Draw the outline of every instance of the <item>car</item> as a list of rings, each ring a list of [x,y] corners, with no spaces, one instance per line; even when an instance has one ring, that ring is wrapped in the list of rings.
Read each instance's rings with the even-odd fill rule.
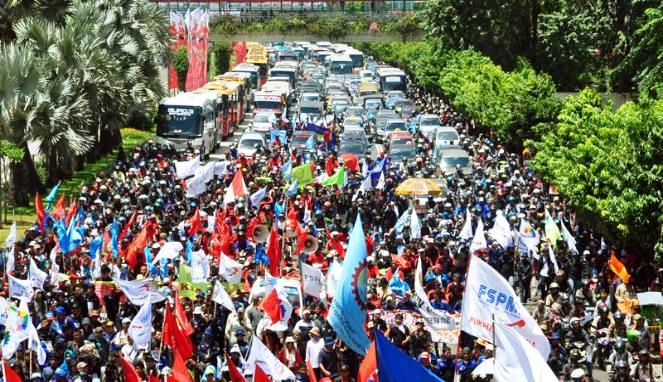
[[[362,129],[363,131],[363,122],[361,118],[353,117],[349,117],[344,119],[343,123],[344,129]],[[346,115],[347,113],[347,108],[346,110]]]
[[[459,147],[454,147],[442,150],[441,158],[439,164],[440,173],[446,176],[452,175],[457,171],[458,167],[464,175],[471,175],[473,171],[469,154],[463,149]]]
[[[307,91],[306,92],[302,92],[300,96],[300,103],[303,102],[307,101],[316,102],[321,102],[322,100],[321,94],[317,92],[313,92]]]
[[[323,103],[320,101],[301,101],[298,106],[297,121],[314,121],[320,118],[323,114]]]
[[[254,116],[253,120],[251,124],[251,130],[255,132],[265,133],[269,133],[272,127],[272,123],[276,121],[276,118],[273,112],[257,112]]]
[[[244,133],[240,138],[238,145],[238,153],[243,154],[248,157],[253,157],[255,154],[259,146],[266,147],[267,143],[264,134],[260,133]]]
[[[387,109],[383,109],[378,111],[375,115],[375,124],[376,130],[380,135],[380,132],[384,130],[384,126],[388,120],[394,119],[398,119],[398,116],[394,110]]]
[[[389,108],[393,108],[394,106],[394,102],[397,100],[403,99],[407,99],[405,95],[402,91],[398,90],[394,90],[396,91],[388,91],[385,96],[385,102],[387,107]]]
[[[396,112],[401,115],[402,119],[407,119],[411,118],[414,113],[415,109],[415,105],[408,99],[399,99],[394,102],[393,107]]]
[[[412,160],[416,157],[415,152],[415,147],[411,144],[395,144],[390,146],[387,155],[391,160],[393,164],[399,164],[403,162],[408,160]]]
[[[371,111],[369,110],[375,111],[379,109],[383,109],[385,107],[383,97],[377,94],[372,95],[368,95],[360,98],[359,102],[359,106],[363,107],[367,111]]]
[[[370,145],[370,142],[366,134],[363,129],[346,129],[340,137],[342,145],[344,142],[355,141],[360,142],[368,149]]]
[[[412,144],[412,140],[413,138],[411,133],[405,132],[393,132],[395,133],[391,133],[389,137],[389,141],[388,141],[390,146],[396,144]]]
[[[348,118],[355,117],[361,119],[363,124],[364,116],[364,111],[361,107],[355,106],[351,106],[346,109],[346,119]]]
[[[416,119],[415,125],[423,134],[427,136],[432,137],[430,134],[436,129],[442,126],[439,116],[435,114],[420,114]]]
[[[405,120],[399,119],[390,119],[386,121],[386,122],[382,131],[382,135],[383,141],[388,141],[391,133],[396,132],[407,132],[407,124]]]
[[[311,149],[306,147],[309,140],[313,135],[314,143],[318,141],[315,133],[311,131],[299,131],[295,132],[292,137],[290,145],[292,149],[293,148],[306,151]]]
[[[365,155],[370,155],[370,149],[364,144],[359,140],[342,140],[339,148],[338,153],[339,157],[345,154],[350,154],[354,155],[358,157],[362,157]]]

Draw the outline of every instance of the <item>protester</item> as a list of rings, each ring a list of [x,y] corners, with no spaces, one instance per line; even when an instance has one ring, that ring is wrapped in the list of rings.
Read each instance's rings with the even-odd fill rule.
[[[354,382],[363,359],[327,320],[343,273],[341,265],[348,256],[354,223],[361,219],[367,256],[365,301],[361,301],[367,317],[368,339],[383,334],[398,348],[430,372],[448,381],[457,373],[462,381],[473,380],[472,371],[497,350],[489,337],[477,343],[471,335],[457,335],[469,266],[474,256],[487,262],[515,289],[549,343],[548,365],[561,378],[590,378],[597,362],[598,332],[616,344],[605,356],[605,366],[614,381],[653,379],[651,352],[663,351],[650,335],[651,321],[635,302],[635,292],[661,289],[662,272],[633,284],[611,265],[616,259],[629,271],[641,260],[607,245],[591,226],[586,226],[520,156],[510,152],[476,124],[410,80],[405,94],[418,106],[413,119],[422,112],[438,114],[442,124],[456,127],[472,161],[472,174],[458,170],[441,178],[445,188],[442,194],[414,199],[396,194],[396,187],[409,177],[435,175],[434,142],[418,128],[411,139],[418,156],[398,163],[382,151],[376,158],[357,158],[357,170],[349,169],[349,159],[335,152],[344,127],[342,116],[325,127],[324,144],[317,150],[305,150],[278,139],[249,158],[230,148],[223,163],[201,164],[184,180],[177,173],[193,163],[196,155],[192,148],[182,154],[151,140],[122,155],[108,170],[99,172],[95,181],[81,186],[73,200],[48,196],[44,218],[10,243],[3,261],[5,280],[0,320],[8,330],[33,330],[38,339],[13,343],[15,336],[6,336],[2,347],[7,364],[27,381],[117,381],[129,364],[143,380],[162,381],[166,375],[190,375],[193,381],[237,381],[237,373],[254,373],[257,354],[264,360],[269,352],[295,379],[306,382],[311,374],[320,380]],[[424,305],[451,322],[449,331],[432,328]],[[480,226],[486,233],[478,248],[472,238]],[[301,264],[309,265],[324,277],[306,276]],[[209,175],[200,191],[191,179]],[[298,297],[309,281],[320,285]],[[16,320],[29,314],[29,326],[17,325]],[[275,129],[291,125],[283,118],[273,124]],[[22,311],[19,298],[26,299],[28,311]],[[273,278],[293,281],[287,288]],[[417,277],[422,283],[423,296],[418,292]]]

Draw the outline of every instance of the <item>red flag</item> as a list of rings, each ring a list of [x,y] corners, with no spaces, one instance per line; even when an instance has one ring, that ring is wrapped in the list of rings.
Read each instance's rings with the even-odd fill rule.
[[[22,382],[22,380],[20,376],[14,371],[6,361],[2,361],[4,362],[4,372],[5,376],[4,381],[7,382]]]
[[[187,359],[190,358],[193,353],[193,345],[190,339],[179,326],[176,319],[172,313],[170,306],[166,303],[166,311],[164,317],[163,332],[162,330],[163,343],[169,346],[174,350],[177,349],[181,356]]]
[[[257,364],[256,363],[255,369],[253,382],[270,382],[271,380],[270,378],[261,367]]]
[[[37,222],[39,226],[41,232],[44,232],[43,226],[46,215],[46,211],[45,210],[39,194],[37,191],[35,198],[35,210],[37,217]]]
[[[66,196],[62,195],[57,202],[55,206],[51,211],[50,213],[52,217],[56,220],[59,220],[63,218],[65,214],[65,197]]]
[[[144,250],[147,245],[148,238],[148,234],[151,224],[147,223],[144,228],[134,239],[129,246],[126,251],[125,257],[129,266],[132,268],[135,268],[139,265],[144,262],[144,258],[140,260],[139,256]]]
[[[305,245],[308,236],[308,232],[304,229],[303,229],[299,223],[298,221],[295,229],[297,241],[297,243],[295,251],[295,255],[299,256]]]
[[[259,221],[259,217],[256,216],[250,220],[248,225],[247,228],[246,236],[249,240],[253,240],[253,234],[256,226],[258,225]]]
[[[192,236],[197,233],[202,229],[202,222],[200,217],[199,208],[197,208],[194,214],[189,221],[190,225],[188,232],[187,232],[189,236]]]
[[[226,356],[225,356],[229,371],[231,382],[246,382],[246,380],[236,366],[230,357],[226,354]]]
[[[187,336],[189,336],[195,332],[188,319],[185,312],[179,296],[179,292],[175,291],[175,314],[179,325]]]
[[[359,166],[358,159],[355,155],[351,154],[343,154],[341,157],[345,165],[349,170],[353,171],[357,171],[359,170]]]
[[[271,319],[273,324],[280,321],[283,317],[281,306],[281,301],[278,295],[276,288],[273,288],[265,297],[261,303],[260,307]]]
[[[314,371],[310,362],[311,361],[306,361],[307,370],[307,374],[309,379],[309,382],[317,382],[317,379]]]
[[[77,211],[77,206],[76,201],[73,201],[70,205],[67,211],[65,219],[66,224],[69,225],[70,222],[72,218],[73,218]]]
[[[340,241],[332,237],[332,236],[328,228],[326,228],[325,227],[328,240],[328,242],[332,249],[333,249],[337,251],[340,258],[344,259],[345,254],[345,250],[342,245]]]
[[[149,375],[148,378],[147,382],[162,382],[159,379],[159,377],[154,375]]]
[[[276,277],[280,276],[280,264],[282,256],[282,253],[280,245],[278,232],[276,224],[273,224],[267,243],[266,254],[269,260],[269,269],[270,273]]]
[[[374,340],[370,346],[366,355],[360,366],[358,376],[358,382],[378,382],[378,366],[376,350],[376,344]]]
[[[123,228],[118,237],[118,242],[121,242],[125,237],[133,224],[135,220],[136,213],[134,212],[127,223],[126,224]]]
[[[224,203],[228,201],[234,201],[238,197],[246,195],[248,192],[244,180],[242,172],[238,170],[235,174],[231,183],[230,186],[226,189],[226,193],[224,197]]]
[[[173,349],[174,358],[173,362],[172,371],[172,380],[175,382],[194,382],[190,374],[182,355],[180,353],[178,348]]]
[[[131,363],[127,359],[120,355],[120,362],[123,370],[124,378],[124,382],[141,382],[141,379],[137,372]]]

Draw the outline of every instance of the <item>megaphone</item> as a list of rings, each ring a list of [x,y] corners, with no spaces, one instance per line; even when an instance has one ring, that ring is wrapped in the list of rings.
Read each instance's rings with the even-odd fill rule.
[[[255,226],[253,233],[253,238],[256,243],[263,243],[267,241],[269,234],[269,230],[266,225],[265,225],[260,224]]]
[[[308,235],[306,239],[304,244],[304,248],[301,250],[306,254],[310,254],[316,251],[318,247],[318,239],[311,235]]]

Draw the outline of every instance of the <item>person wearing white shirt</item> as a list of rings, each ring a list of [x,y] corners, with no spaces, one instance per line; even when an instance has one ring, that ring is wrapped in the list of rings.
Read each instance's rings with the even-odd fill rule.
[[[317,326],[310,329],[309,333],[310,339],[307,343],[306,348],[306,361],[309,362],[315,373],[319,376],[319,355],[322,350],[324,346],[324,342],[321,338],[320,330]]]

